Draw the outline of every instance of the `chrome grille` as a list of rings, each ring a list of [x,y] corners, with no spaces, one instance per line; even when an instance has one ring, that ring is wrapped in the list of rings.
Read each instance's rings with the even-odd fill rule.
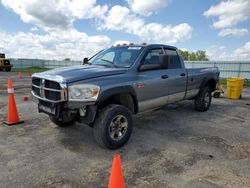
[[[32,79],[32,93],[36,98],[50,102],[56,103],[59,102],[65,101],[67,98],[66,87],[61,85],[60,83],[42,78],[34,77]]]

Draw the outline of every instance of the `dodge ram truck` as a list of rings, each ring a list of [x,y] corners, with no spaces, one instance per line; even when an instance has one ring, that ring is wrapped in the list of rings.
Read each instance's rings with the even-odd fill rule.
[[[38,99],[38,111],[44,113],[48,114],[51,121],[60,127],[65,127],[73,125],[77,122],[93,127],[93,133],[96,140],[101,146],[113,149],[123,146],[130,138],[133,128],[133,120],[132,115],[145,111],[157,108],[167,104],[185,100],[193,100],[195,109],[202,112],[207,111],[211,103],[211,92],[214,91],[219,78],[219,72],[218,68],[202,68],[186,69],[183,60],[176,47],[165,45],[156,44],[146,45],[147,44],[139,45],[129,44],[127,45],[117,45],[101,51],[90,58],[85,58],[82,65],[60,68],[40,73],[33,74],[32,79],[32,95]]]

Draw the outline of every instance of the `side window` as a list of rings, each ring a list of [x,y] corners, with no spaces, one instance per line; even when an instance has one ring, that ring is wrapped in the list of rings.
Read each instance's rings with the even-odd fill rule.
[[[146,56],[143,61],[143,64],[160,64],[159,60],[159,56],[163,54],[163,53],[162,49],[153,49],[151,50],[150,50]]]
[[[102,59],[109,60],[107,61],[113,62],[115,55],[115,53],[113,52],[108,52],[110,53],[106,53],[103,57],[100,58]]]
[[[166,54],[170,56],[170,62],[169,69],[178,69],[182,68],[181,62],[179,56],[175,50],[164,49]]]

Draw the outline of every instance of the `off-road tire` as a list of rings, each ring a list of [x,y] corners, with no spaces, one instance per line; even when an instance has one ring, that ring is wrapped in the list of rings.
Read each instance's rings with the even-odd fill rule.
[[[55,124],[60,127],[66,127],[73,126],[75,124],[76,120],[66,121],[62,122],[64,121],[59,120],[53,116],[50,115],[49,117],[51,121]]]
[[[129,139],[131,135],[133,128],[133,120],[132,115],[129,109],[121,105],[113,104],[111,104],[101,110],[98,114],[94,124],[94,131],[93,129],[94,137],[95,139],[100,146],[109,148],[110,149],[116,149],[122,147]],[[113,140],[110,134],[110,129],[111,123],[115,117],[119,116],[120,115],[121,115],[126,118],[127,123],[127,127],[126,131],[123,136],[120,140]]]
[[[211,104],[212,96],[210,87],[206,86],[204,87],[203,87],[200,91],[198,95],[195,99],[194,101],[195,109],[198,111],[203,112],[208,110]],[[206,101],[207,98],[210,101]]]

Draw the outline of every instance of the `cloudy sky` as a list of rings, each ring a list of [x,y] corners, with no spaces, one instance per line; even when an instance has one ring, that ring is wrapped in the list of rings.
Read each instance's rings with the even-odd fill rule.
[[[113,0],[108,1],[98,0],[0,0],[0,50],[5,52],[8,57],[19,58],[32,58],[63,59],[67,57],[72,59],[79,60],[113,44],[116,41],[127,41],[137,43],[147,42],[148,43],[160,43],[174,45],[181,49],[185,49],[191,51],[206,50],[211,60],[250,60],[250,0],[228,0],[224,1],[216,0],[211,0],[207,1],[201,0],[124,0],[117,1]]]

